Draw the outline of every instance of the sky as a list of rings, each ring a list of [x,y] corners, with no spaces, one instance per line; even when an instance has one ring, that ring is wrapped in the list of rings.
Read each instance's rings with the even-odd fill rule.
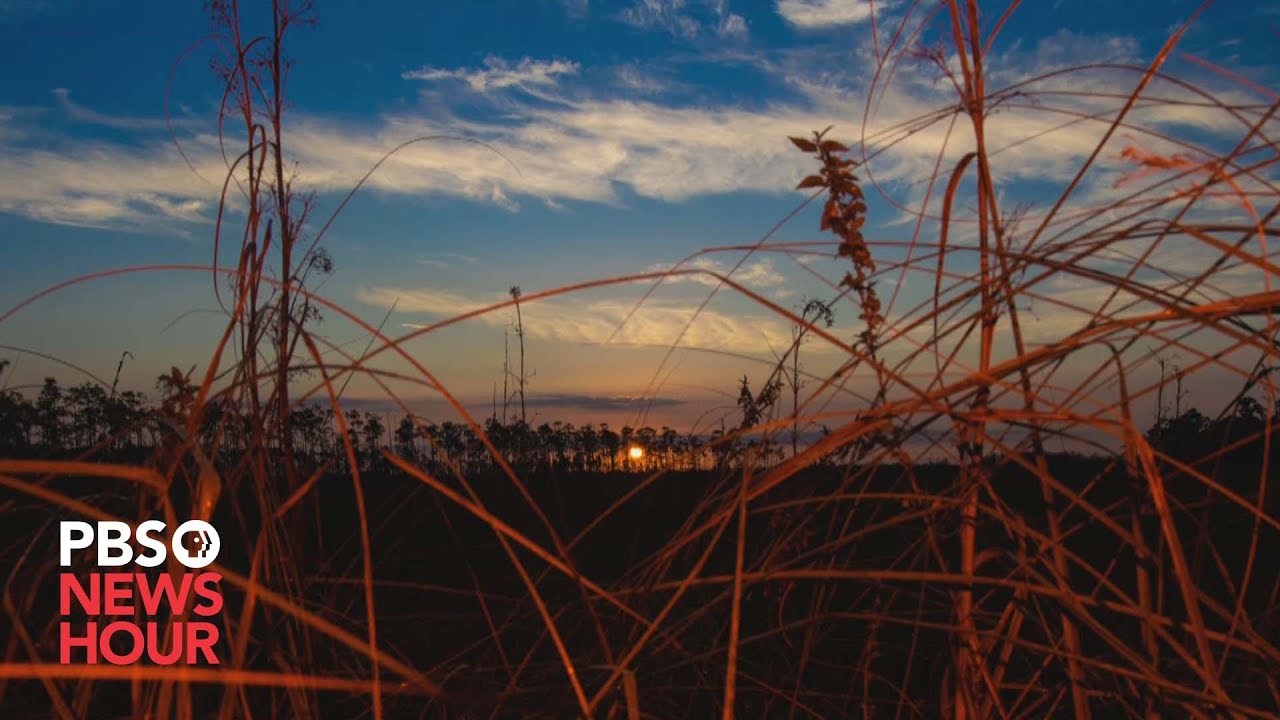
[[[944,38],[930,3],[847,0],[490,0],[469,2],[315,3],[314,24],[290,30],[285,137],[298,187],[315,194],[315,218],[327,218],[350,188],[388,150],[412,138],[438,136],[400,152],[374,174],[322,239],[337,268],[316,290],[368,323],[399,335],[505,299],[514,284],[526,294],[677,265],[727,272],[769,301],[793,311],[808,297],[828,298],[846,267],[817,227],[816,207],[805,208],[771,237],[772,242],[827,242],[806,252],[701,251],[756,243],[805,200],[794,187],[813,167],[785,138],[832,125],[834,137],[880,149],[871,162],[867,237],[888,243],[910,240],[915,226],[905,208],[920,205],[940,147],[951,164],[968,150],[963,141],[947,142],[945,118],[909,135],[892,135],[898,124],[955,103],[937,69],[909,56],[869,99],[877,57],[904,19],[922,49]],[[0,0],[0,275],[0,313],[55,284],[87,273],[151,265],[212,263],[219,188],[227,172],[216,138],[220,86],[211,68],[210,20],[199,2]],[[708,426],[730,412],[742,374],[758,383],[790,341],[791,329],[774,311],[702,276],[664,282],[609,285],[524,304],[529,413],[536,419]],[[22,390],[51,373],[70,385],[90,374],[110,382],[126,350],[120,385],[147,391],[169,366],[204,368],[222,325],[209,273],[159,269],[94,280],[46,297],[0,323],[0,357],[15,361],[0,384]],[[1001,86],[1081,63],[1146,64],[1199,3],[1176,0],[1030,0],[1014,12],[988,56],[991,84]],[[1259,103],[1243,80],[1274,88],[1280,62],[1280,3],[1233,0],[1211,4],[1181,43],[1169,70],[1235,103]],[[1000,188],[1010,203],[1036,209],[1052,202],[1101,137],[1100,123],[1065,126],[1050,139],[1041,132],[1062,122],[1032,108],[1013,109],[993,120]],[[404,346],[471,407],[487,414],[502,389],[504,353],[516,354],[509,307],[425,335]],[[1191,106],[1137,111],[1145,126],[1218,148],[1240,140],[1241,127]],[[1105,198],[1124,177],[1121,137],[1072,200]],[[879,285],[903,313],[931,296],[928,278],[887,274]],[[369,335],[330,311],[317,330],[352,354],[365,349]],[[825,342],[805,345],[805,367],[816,377],[836,366],[844,354]],[[1047,338],[1083,320],[1048,303],[1032,329]],[[1100,69],[1084,79],[1126,93],[1137,79],[1129,72]],[[438,398],[420,386],[396,386],[416,406],[442,411]],[[842,306],[833,333],[852,339],[858,325],[856,308]],[[357,378],[347,397],[378,407],[379,387]],[[263,28],[270,4],[245,2],[245,26]],[[1094,303],[1098,290],[1065,283],[1048,291]],[[1064,98],[1075,108],[1106,113],[1115,101]],[[1231,68],[1240,78],[1226,78],[1194,60]],[[988,27],[1005,7],[987,2]]]

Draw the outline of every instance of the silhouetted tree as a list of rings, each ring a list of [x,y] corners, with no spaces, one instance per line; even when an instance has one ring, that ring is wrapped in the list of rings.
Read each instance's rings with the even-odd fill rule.
[[[44,379],[44,384],[35,402],[35,423],[39,431],[41,446],[50,451],[65,449],[65,429],[63,399],[63,393],[55,378],[50,377]]]
[[[521,414],[520,419],[521,423],[527,423],[525,395],[525,383],[527,377],[525,371],[525,350],[523,326],[520,299],[523,293],[518,285],[510,287],[509,292],[514,301],[517,317],[517,321],[515,329],[518,338],[520,354],[519,363],[518,390],[520,401]]]

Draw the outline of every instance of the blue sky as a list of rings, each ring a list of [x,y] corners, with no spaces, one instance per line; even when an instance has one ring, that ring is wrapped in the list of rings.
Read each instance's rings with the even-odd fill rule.
[[[415,145],[377,173],[324,240],[338,270],[320,291],[374,324],[395,304],[387,328],[400,333],[499,299],[513,283],[527,291],[665,267],[706,247],[752,243],[803,199],[793,186],[810,166],[785,138],[832,124],[836,137],[858,140],[877,46],[865,0],[497,0],[448,3],[317,3],[315,25],[292,31],[286,138],[300,186],[316,192],[320,218],[384,151],[414,136],[444,134],[484,141],[493,149],[446,141]],[[210,263],[217,188],[225,172],[214,135],[220,88],[208,66],[210,22],[198,3],[0,1],[0,216],[0,305],[6,308],[60,280],[101,269],[159,263]],[[577,294],[528,307],[530,390],[548,398],[542,417],[579,419],[605,405],[616,422],[627,414],[600,399],[648,392],[664,399],[651,422],[686,423],[732,398],[736,376],[759,376],[790,335],[785,322],[731,292],[718,294],[664,365],[667,350],[710,286],[684,281],[662,288],[628,324],[617,329],[647,287],[635,285]],[[169,271],[94,282],[42,301],[0,326],[0,344],[57,356],[109,379],[123,350],[134,353],[121,382],[144,390],[168,366],[200,364],[208,357],[218,324],[208,275]],[[1068,2],[1024,1],[995,44],[988,66],[995,86],[1086,61],[1144,64],[1199,4],[1182,0]],[[1013,110],[993,135],[1008,146],[997,172],[1010,203],[1049,204],[1098,140],[1098,124],[1070,128],[1048,140],[1036,135],[1054,119]],[[1280,17],[1275,3],[1228,1],[1212,4],[1179,48],[1275,88]],[[500,379],[506,311],[413,342],[409,348],[469,402],[484,407]],[[870,164],[882,192],[870,193],[869,236],[886,241],[909,240],[914,226],[898,205],[919,204],[947,125],[944,121],[893,145]],[[750,257],[735,276],[783,306],[831,293],[814,274],[838,280],[845,266],[831,258],[772,254]],[[874,104],[867,128],[885,128],[948,104],[946,84],[923,62],[905,62]],[[1242,133],[1215,113],[1191,108],[1140,118],[1147,126],[1210,147],[1230,146]],[[885,2],[874,5],[880,45],[905,18],[926,45],[943,37],[927,3]],[[1261,103],[1242,86],[1182,58],[1169,68],[1234,103]],[[1123,173],[1122,137],[1083,189],[1084,199],[1104,196]],[[47,362],[11,349],[0,354],[20,362],[1,382],[19,388],[54,371]],[[812,211],[781,229],[778,241],[822,241]],[[366,340],[354,327],[330,316],[323,332],[358,351]],[[1137,78],[1117,70],[1083,76],[1097,87],[1126,93]],[[904,279],[900,309],[928,297],[929,283]],[[816,374],[839,363],[840,353],[816,346],[808,363]],[[705,268],[728,269],[742,255],[723,252],[696,260]],[[838,311],[838,330],[852,336],[857,310]],[[247,2],[246,24],[261,27],[265,11]],[[165,126],[167,117],[197,174],[180,157]],[[1106,112],[1105,101],[1063,100],[1080,109]],[[1045,308],[1045,326],[1074,322]],[[357,381],[352,396],[374,396],[377,389]],[[957,140],[943,155],[956,159],[967,147]],[[55,371],[67,383],[81,380],[72,370]],[[988,24],[1005,6],[990,4]]]

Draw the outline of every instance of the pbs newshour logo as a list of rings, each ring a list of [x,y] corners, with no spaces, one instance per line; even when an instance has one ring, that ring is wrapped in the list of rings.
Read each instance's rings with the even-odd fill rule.
[[[216,653],[220,628],[210,620],[224,608],[219,573],[203,570],[217,559],[221,545],[219,533],[209,522],[193,519],[179,524],[166,543],[166,523],[156,520],[143,521],[135,528],[122,521],[61,521],[59,543],[60,566],[70,568],[74,552],[91,551],[97,568],[122,568],[105,572],[90,572],[85,578],[67,570],[59,574],[60,630],[60,663],[132,665],[145,658],[154,664],[220,664]],[[157,568],[168,562],[170,551],[174,560],[191,572],[180,573],[128,571],[124,567]],[[75,623],[70,616],[82,613],[89,619]]]

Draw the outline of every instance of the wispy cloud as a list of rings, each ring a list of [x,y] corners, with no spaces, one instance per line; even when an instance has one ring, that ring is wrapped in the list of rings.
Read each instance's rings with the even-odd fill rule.
[[[531,409],[575,410],[591,412],[591,416],[582,422],[592,424],[613,418],[602,418],[597,413],[634,413],[640,410],[652,410],[660,408],[677,408],[691,404],[689,399],[662,396],[614,395],[567,392],[538,392],[530,390],[523,404]],[[396,402],[384,397],[362,397],[349,393],[341,398],[341,405],[344,410],[401,413],[404,404],[416,413],[443,420],[455,417],[453,408],[438,397],[407,398],[402,396]],[[462,396],[460,400],[477,417],[487,414],[493,401],[490,397]],[[323,409],[332,407],[327,399],[314,399],[307,404]],[[529,419],[534,426],[544,421],[531,415]],[[547,419],[554,421],[561,413],[557,413]]]
[[[729,10],[727,0],[695,0],[692,4],[687,0],[635,0],[633,4],[623,10],[618,16],[623,22],[642,29],[658,29],[680,39],[691,40],[707,34],[727,39],[743,40],[749,35],[749,29],[744,17]]]
[[[365,186],[370,191],[409,195],[437,194],[471,199],[513,209],[531,198],[554,206],[567,201],[618,203],[629,194],[671,202],[742,191],[788,194],[812,163],[785,138],[862,115],[865,92],[854,82],[836,83],[777,68],[770,70],[793,89],[794,99],[758,108],[705,103],[677,105],[654,98],[641,100],[616,97],[616,87],[564,91],[555,85],[576,63],[526,60],[514,64],[493,60],[478,70],[420,70],[422,78],[452,78],[500,98],[502,112],[480,120],[450,116],[447,101],[355,122],[299,112],[292,116],[289,151],[297,162],[297,185],[320,193],[347,190],[390,149],[411,138],[437,135],[464,136],[485,145],[443,140],[413,144],[382,165]],[[209,220],[226,167],[214,136],[180,128],[185,154],[204,179],[194,174],[168,141],[152,132],[146,142],[69,141],[39,128],[40,118],[21,112],[0,113],[0,210],[57,223],[116,227]],[[1093,75],[1043,81],[1025,90],[1054,90],[1044,101],[1010,97],[985,124],[995,175],[1002,193],[1036,183],[1068,181],[1104,135],[1123,99],[1064,93],[1090,77],[1110,86],[1130,87],[1138,75],[1117,70],[1095,70]],[[967,133],[949,133],[945,111],[954,101],[944,85],[904,70],[878,99],[865,133],[882,151],[869,166],[880,187],[906,206],[917,206],[942,148],[944,169],[973,148]],[[1148,92],[1180,102],[1135,106],[1124,132],[1158,152],[1170,148],[1158,135],[1140,135],[1140,127],[1200,138],[1237,138],[1248,129],[1234,116],[1169,83],[1156,80]],[[1016,47],[990,56],[991,73],[1006,82],[1106,54],[1122,58],[1135,52],[1134,41],[1121,37],[1088,38],[1059,32],[1026,49]],[[1116,152],[1101,155],[1075,196],[1110,191],[1122,164]],[[851,120],[833,129],[833,136],[854,145],[860,128]],[[87,118],[120,122],[78,105],[64,105]],[[1243,104],[1238,92],[1217,93],[1224,102]],[[531,87],[542,88],[536,101],[519,91]],[[934,114],[932,125],[913,121]]]
[[[137,118],[112,115],[100,112],[78,104],[71,100],[70,91],[65,88],[56,88],[52,91],[57,101],[59,106],[69,118],[79,122],[117,129],[136,130],[157,130],[164,129],[167,125],[165,120],[157,118]]]
[[[743,16],[729,11],[727,0],[716,0],[714,7],[717,19],[716,30],[717,35],[728,38],[745,39],[749,33],[747,22]]]
[[[295,120],[294,143],[299,159],[300,181],[320,190],[350,187],[386,150],[411,137],[454,133],[484,141],[486,146],[445,141],[419,144],[403,150],[369,179],[367,188],[398,193],[438,193],[512,205],[520,195],[554,203],[565,200],[616,202],[622,187],[648,199],[677,200],[744,190],[787,194],[809,164],[784,138],[825,121],[829,115],[805,109],[780,107],[769,113],[738,109],[675,108],[654,102],[588,99],[580,101],[564,100],[553,107],[527,106],[516,119],[492,121],[435,120],[411,114],[385,117],[377,128],[355,128],[315,117]]]
[[[686,2],[682,0],[637,0],[633,5],[623,10],[619,16],[624,22],[640,28],[648,29],[659,28],[673,35],[686,38],[696,37],[700,28],[699,22],[686,13]]]
[[[483,68],[467,68],[445,69],[426,67],[402,73],[403,79],[429,81],[454,80],[464,81],[472,90],[480,93],[516,87],[549,86],[558,83],[558,76],[577,74],[581,70],[578,63],[556,59],[548,61],[536,60],[526,57],[513,65],[503,58],[488,56],[483,62]]]
[[[718,34],[724,37],[745,38],[748,34],[748,28],[745,20],[742,16],[735,14],[729,14],[721,20],[717,30]]]
[[[433,267],[440,269],[448,269],[456,267],[460,265],[469,265],[476,262],[477,258],[467,255],[456,253],[444,253],[428,257],[418,258],[417,263],[424,266]]]
[[[780,16],[790,24],[803,29],[814,29],[859,23],[870,19],[872,12],[872,3],[868,0],[777,0],[776,10]],[[880,10],[890,3],[880,3]]]
[[[52,223],[94,227],[168,227],[206,220],[217,196],[217,187],[209,184],[192,172],[172,146],[163,145],[148,151],[106,142],[72,142],[48,149],[25,146],[11,134],[0,130],[0,210]],[[205,177],[221,178],[226,172],[212,145],[198,152],[197,166]]]
[[[616,66],[612,71],[612,77],[615,83],[630,92],[649,95],[659,93],[670,89],[673,84],[669,79],[659,77],[652,70],[633,63]]]
[[[685,264],[683,268],[706,270],[721,276],[728,276],[733,280],[748,287],[760,289],[771,289],[780,287],[788,282],[786,276],[775,268],[774,260],[768,257],[745,263],[730,275],[733,266],[720,260],[704,256],[696,258]],[[720,285],[720,280],[710,275],[702,274],[672,275],[663,282],[680,283],[690,282],[712,287]],[[653,271],[664,271],[670,269],[670,265],[655,264],[649,268]]]
[[[601,411],[632,411],[646,407],[672,407],[685,404],[686,400],[668,397],[643,397],[611,396],[569,393],[535,393],[528,396],[525,401],[526,406],[548,408],[572,408]]]
[[[789,329],[781,319],[762,312],[731,312],[714,307],[704,308],[692,322],[698,303],[684,300],[650,298],[637,309],[635,299],[547,299],[522,304],[523,328],[530,338],[594,345],[609,343],[623,345],[669,347],[678,342],[681,347],[709,349],[747,354],[768,352],[769,348],[785,347],[790,341]],[[505,295],[470,296],[446,290],[387,287],[370,287],[358,291],[357,300],[381,308],[395,306],[398,312],[427,314],[440,318],[448,318],[507,300]],[[510,312],[496,311],[480,316],[479,321],[493,327],[506,327],[511,321]],[[429,322],[406,322],[405,327],[423,327]]]

